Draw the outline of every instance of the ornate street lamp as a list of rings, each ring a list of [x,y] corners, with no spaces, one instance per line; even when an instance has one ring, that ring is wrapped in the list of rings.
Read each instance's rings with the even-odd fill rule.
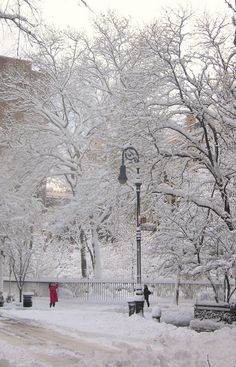
[[[138,296],[142,295],[141,270],[141,239],[140,216],[140,189],[142,183],[140,177],[139,168],[137,168],[137,174],[135,182],[136,192],[137,203],[136,214],[136,226],[137,224],[136,232],[137,254],[137,274],[136,295]],[[120,169],[120,173],[118,179],[121,184],[125,184],[127,181],[126,168],[125,163],[125,159],[139,164],[139,155],[136,149],[132,147],[126,147],[122,152],[122,161]],[[141,301],[136,301],[136,314],[143,310],[143,303],[137,307],[137,303]]]

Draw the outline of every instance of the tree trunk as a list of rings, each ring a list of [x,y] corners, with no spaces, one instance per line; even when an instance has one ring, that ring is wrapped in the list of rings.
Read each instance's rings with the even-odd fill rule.
[[[19,301],[21,304],[22,300],[22,288],[20,288],[19,291]]]
[[[86,248],[85,244],[82,244],[81,249],[81,268],[82,278],[87,278],[87,267],[86,252]]]
[[[87,267],[86,250],[86,238],[85,233],[83,229],[81,229],[80,234],[81,252],[80,250],[81,256],[81,268],[82,278],[87,278]]]
[[[225,284],[225,291],[226,293],[225,298],[227,303],[229,302],[230,298],[231,288],[227,272],[225,272],[224,282]]]
[[[177,279],[176,277],[175,292],[175,302],[177,306],[179,303],[179,296],[180,280],[180,274],[178,270]]]
[[[212,287],[215,295],[215,299],[216,303],[219,303],[219,296],[215,285],[212,280],[210,276],[208,274],[207,278],[211,284]]]
[[[92,243],[94,262],[94,274],[95,278],[101,278],[101,265],[100,250],[98,236],[96,229],[97,228],[92,228]]]

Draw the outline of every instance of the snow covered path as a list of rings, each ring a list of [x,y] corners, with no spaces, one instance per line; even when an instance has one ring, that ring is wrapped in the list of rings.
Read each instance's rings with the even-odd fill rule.
[[[127,304],[121,305],[94,305],[80,304],[73,300],[60,300],[55,309],[48,309],[48,299],[34,299],[32,309],[20,308],[13,305],[0,310],[0,367],[101,367],[138,367],[142,366],[159,367],[236,367],[236,327],[227,326],[220,330],[210,333],[198,333],[188,328],[171,325],[163,321],[189,318],[192,314],[192,304],[183,304],[178,307],[171,305],[169,299],[162,303],[163,319],[161,323],[153,321],[151,317],[151,309],[145,308],[145,316],[134,315],[129,318]]]
[[[25,320],[25,321],[6,319],[0,320],[1,339],[1,343],[8,344],[8,349],[11,348],[21,350],[21,354],[27,353],[29,357],[29,362],[31,365],[33,359],[35,362],[34,366],[39,365],[45,365],[62,367],[67,366],[82,366],[81,361],[82,362],[85,355],[93,360],[95,354],[98,359],[105,358],[119,352],[115,348],[105,347],[95,343],[86,341],[77,337],[61,334],[56,331]],[[23,364],[27,365],[27,361],[24,360]],[[0,360],[0,366],[2,366]]]

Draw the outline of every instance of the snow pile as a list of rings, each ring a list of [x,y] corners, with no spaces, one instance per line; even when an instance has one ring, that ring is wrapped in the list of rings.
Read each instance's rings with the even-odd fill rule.
[[[8,361],[4,359],[1,359],[0,362],[0,367],[10,367],[10,365]]]
[[[204,319],[206,320],[204,320],[195,319],[190,321],[190,326],[193,330],[200,331],[213,331],[218,330],[223,327],[225,327],[225,324],[223,323],[212,320]]]
[[[159,306],[155,306],[152,311],[152,318],[156,320],[160,321],[161,316],[162,312],[160,307]]]
[[[236,365],[236,328],[226,326],[214,332],[208,333],[198,333],[190,328],[180,327],[165,323],[162,319],[171,319],[176,323],[179,317],[182,321],[190,318],[193,305],[178,307],[165,303],[161,304],[162,316],[160,323],[154,322],[151,315],[155,312],[155,306],[144,309],[144,318],[139,314],[128,315],[128,305],[114,306],[110,305],[80,304],[70,300],[61,300],[54,309],[49,309],[47,299],[35,299],[32,309],[2,309],[2,316],[9,317],[12,321],[0,319],[1,334],[0,347],[0,360],[4,359],[10,361],[10,367],[51,367],[55,366],[78,367],[88,366],[93,367],[135,367],[139,366],[158,367],[202,367],[207,366],[209,362],[212,367],[230,367]],[[18,326],[13,335],[6,337],[12,322],[18,322]],[[20,325],[24,325],[25,329],[21,330]],[[168,304],[168,310],[164,307]]]

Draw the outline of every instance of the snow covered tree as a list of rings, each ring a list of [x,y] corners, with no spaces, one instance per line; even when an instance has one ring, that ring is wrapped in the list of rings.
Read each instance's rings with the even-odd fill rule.
[[[36,16],[37,12],[37,1],[31,0],[30,1],[26,0],[14,1],[16,0],[6,1],[3,0],[1,4],[0,11],[0,21],[5,23],[10,27],[15,27],[28,35],[32,35],[32,30],[35,25],[30,20],[30,15]]]
[[[235,245],[227,240],[235,230],[235,170],[234,166],[235,142],[235,84],[234,53],[227,41],[228,36],[227,25],[222,18],[214,20],[208,17],[196,20],[190,26],[193,16],[185,12],[180,11],[176,13],[167,14],[165,18],[147,28],[145,33],[147,52],[162,68],[162,72],[152,76],[152,81],[165,84],[164,94],[148,95],[147,101],[149,112],[153,119],[149,126],[149,137],[156,149],[156,160],[153,156],[151,191],[172,199],[172,211],[170,222],[176,222],[182,233],[181,246],[177,246],[177,231],[168,231],[166,253],[172,252],[174,263],[184,275],[183,267],[186,268],[185,255],[192,251],[193,257],[188,257],[187,262],[192,263],[188,273],[205,274],[209,279],[211,274],[215,276],[220,268],[221,274],[227,276],[235,257]],[[186,239],[190,246],[186,253]],[[186,222],[185,228],[181,222],[182,217]],[[195,229],[198,238],[192,237]],[[174,235],[170,242],[170,232]],[[161,221],[166,219],[160,214]]]
[[[119,18],[112,12],[94,21],[95,33],[94,39],[69,31],[60,31],[47,28],[34,39],[34,53],[30,54],[34,66],[33,79],[21,78],[13,73],[1,83],[0,97],[4,102],[16,106],[18,112],[27,116],[26,121],[17,131],[23,131],[24,145],[21,165],[14,181],[15,186],[34,196],[37,188],[48,178],[64,178],[71,193],[70,203],[50,213],[53,232],[81,249],[82,273],[86,275],[86,260],[84,254],[88,251],[96,276],[100,273],[99,247],[105,238],[114,240],[118,226],[123,227],[125,222],[135,223],[135,197],[131,180],[136,167],[127,164],[130,180],[125,187],[120,188],[117,179],[122,149],[128,145],[134,146],[140,154],[140,169],[143,180],[141,214],[159,225],[159,229],[147,242],[151,252],[161,259],[160,268],[164,275],[175,272],[178,280],[182,276],[206,276],[214,287],[214,280],[224,277],[228,285],[230,269],[235,260],[235,247],[234,243],[235,223],[235,83],[234,52],[227,40],[230,28],[223,19],[212,19],[208,17],[197,18],[185,11],[179,10],[167,13],[153,24],[137,31],[126,18]],[[3,130],[2,147],[9,145],[7,132],[15,118],[13,109],[9,109],[5,118],[7,129]],[[55,217],[61,217],[55,226]],[[8,158],[14,162],[14,154]],[[23,143],[19,137],[19,147]]]
[[[26,197],[20,198],[15,195],[14,200],[6,198],[6,200],[1,199],[2,214],[0,223],[1,233],[5,234],[4,252],[7,260],[8,260],[10,268],[15,278],[19,291],[19,300],[22,301],[22,292],[25,280],[29,274],[31,258],[34,250],[34,233],[39,230],[38,222],[40,215],[41,217],[42,209],[41,204],[36,200],[34,198],[26,200]]]
[[[235,229],[235,213],[234,186],[235,176],[234,161],[235,139],[235,75],[234,62],[235,52],[227,41],[230,27],[223,19],[212,19],[206,16],[199,19],[182,10],[169,12],[157,22],[147,27],[140,33],[133,32],[125,19],[119,20],[112,13],[96,24],[98,35],[95,44],[91,49],[91,63],[101,76],[110,108],[106,109],[107,119],[113,139],[110,144],[114,147],[130,140],[135,147],[141,152],[146,184],[143,188],[150,196],[146,195],[143,201],[143,210],[158,221],[171,224],[175,220],[182,232],[187,231],[185,244],[179,253],[176,248],[173,252],[180,262],[178,268],[184,274],[204,274],[211,280],[219,275],[219,268],[226,277],[234,260],[235,248],[231,241],[226,240]],[[186,255],[193,254],[187,259],[188,266],[182,264],[183,258],[180,254],[184,247],[190,248]],[[164,196],[164,201],[159,200],[155,205],[154,193]],[[169,206],[168,217],[164,218],[165,206]],[[188,228],[181,223],[183,212]],[[172,231],[172,242],[176,241],[176,232]],[[193,238],[192,225],[196,231]],[[109,64],[109,73],[105,72]],[[160,232],[164,228],[160,225]]]

